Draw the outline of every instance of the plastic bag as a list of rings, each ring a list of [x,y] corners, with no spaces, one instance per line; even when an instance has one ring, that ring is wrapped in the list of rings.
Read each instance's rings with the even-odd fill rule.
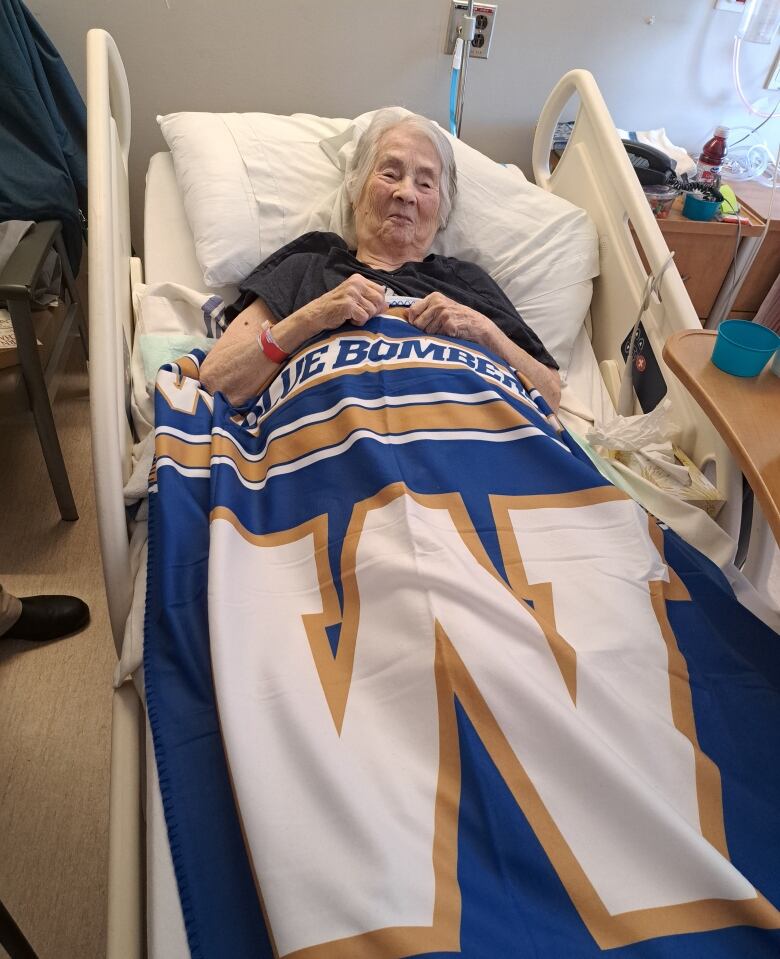
[[[676,444],[681,431],[669,414],[671,403],[667,398],[650,413],[625,417],[617,415],[605,423],[596,423],[589,431],[586,438],[603,457],[618,461],[660,489],[705,510],[713,517],[724,503],[720,494]]]

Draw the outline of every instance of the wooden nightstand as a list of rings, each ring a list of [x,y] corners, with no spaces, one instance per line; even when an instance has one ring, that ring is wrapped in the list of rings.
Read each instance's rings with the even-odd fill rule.
[[[737,225],[715,221],[705,222],[690,220],[682,216],[683,196],[676,200],[668,218],[656,220],[670,250],[675,252],[675,263],[685,285],[697,314],[703,322],[707,319],[726,278],[735,255],[738,236]],[[742,224],[739,234],[740,245],[754,243],[763,231],[764,221],[755,213],[746,209],[742,212],[751,219],[750,225]]]

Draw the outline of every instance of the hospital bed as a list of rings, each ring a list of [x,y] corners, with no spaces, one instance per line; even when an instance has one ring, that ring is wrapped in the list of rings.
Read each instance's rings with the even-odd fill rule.
[[[138,282],[174,281],[206,292],[169,154],[152,156],[146,182],[145,261],[135,257],[131,246],[128,177],[130,141],[130,94],[121,58],[113,39],[103,30],[91,30],[87,39],[89,138],[89,242],[92,437],[99,528],[111,626],[119,655],[133,598],[134,581],[123,488],[131,472],[133,438],[129,422],[129,359],[134,333],[132,286]],[[567,377],[567,390],[578,397],[580,407],[601,413],[612,408],[615,380],[622,366],[621,345],[635,321],[648,275],[642,260],[658,275],[669,255],[592,74],[577,69],[561,78],[541,112],[533,146],[533,171],[537,184],[587,211],[599,233],[600,273],[594,280],[589,315],[577,339]],[[132,681],[116,688],[113,704],[108,906],[108,956],[143,956],[149,940],[149,954],[172,959],[187,952],[159,797],[155,789],[154,761],[147,739],[142,700]],[[672,264],[641,320],[664,377],[674,417],[682,429],[681,445],[717,487],[726,502],[718,521],[732,537],[738,530],[742,480],[726,447],[693,400],[662,363],[662,346],[671,332],[700,326],[677,269]],[[573,134],[559,165],[551,172],[549,158],[555,123],[573,96],[579,100]]]

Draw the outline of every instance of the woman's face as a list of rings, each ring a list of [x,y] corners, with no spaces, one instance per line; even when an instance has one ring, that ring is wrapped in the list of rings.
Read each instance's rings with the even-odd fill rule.
[[[441,165],[436,149],[424,134],[403,125],[391,129],[380,139],[376,163],[367,180],[355,208],[355,222],[359,249],[369,246],[375,250],[385,250],[393,258],[423,259],[427,254],[438,228],[439,192]]]

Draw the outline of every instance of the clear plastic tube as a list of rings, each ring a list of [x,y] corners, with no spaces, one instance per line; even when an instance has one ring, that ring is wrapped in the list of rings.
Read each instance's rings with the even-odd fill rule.
[[[450,92],[449,126],[451,135],[457,137],[457,94],[459,83],[459,72],[461,68],[463,55],[463,39],[459,36],[456,40],[453,54],[451,75]]]
[[[730,148],[722,168],[722,176],[731,180],[748,180],[761,178],[772,161],[772,155],[764,144],[746,145]]]
[[[459,71],[454,69],[451,73],[449,121],[449,131],[453,137],[457,137],[457,94]]]
[[[771,222],[774,203],[778,180],[778,172],[780,172],[780,143],[778,143],[778,151],[776,155],[773,175],[772,180],[772,193],[770,197],[769,207],[766,218],[766,223],[764,233],[765,237]]]
[[[461,131],[465,98],[467,72],[471,45],[475,32],[476,18],[473,12],[474,0],[468,0],[468,6],[466,14],[462,17],[461,34],[464,46],[461,67],[458,74],[458,82],[456,116],[456,135],[459,139]]]
[[[770,118],[774,113],[764,113],[756,109],[747,99],[741,85],[739,65],[742,42],[742,38],[738,33],[735,37],[732,59],[732,75],[735,88],[743,104],[750,113],[756,116],[764,118]]]

